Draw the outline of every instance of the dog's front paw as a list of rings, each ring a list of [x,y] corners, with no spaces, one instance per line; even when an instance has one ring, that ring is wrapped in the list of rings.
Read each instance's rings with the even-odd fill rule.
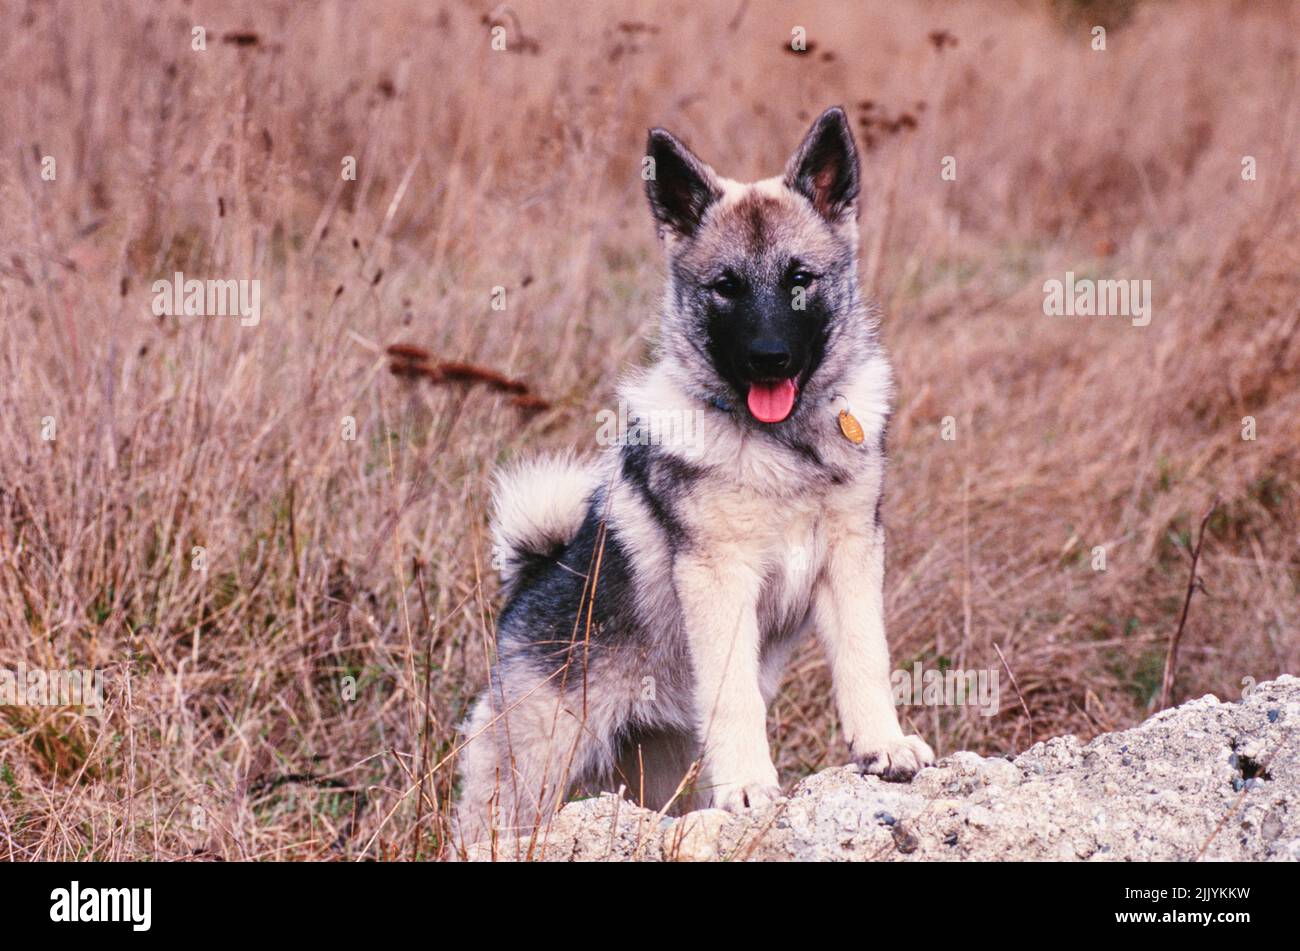
[[[877,775],[889,782],[909,782],[919,770],[934,763],[935,757],[931,748],[917,735],[901,735],[894,739],[872,744],[865,744],[865,751],[856,753],[856,762],[865,774]]]
[[[741,783],[723,783],[714,787],[712,797],[714,807],[736,813],[748,808],[760,808],[773,802],[781,797],[780,787],[774,783],[762,781]]]

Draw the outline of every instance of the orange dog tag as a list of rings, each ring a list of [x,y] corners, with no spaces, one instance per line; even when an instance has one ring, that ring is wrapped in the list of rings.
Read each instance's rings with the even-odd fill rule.
[[[860,445],[864,440],[864,432],[861,425],[847,408],[839,412],[838,417],[839,427],[844,437],[856,445]]]

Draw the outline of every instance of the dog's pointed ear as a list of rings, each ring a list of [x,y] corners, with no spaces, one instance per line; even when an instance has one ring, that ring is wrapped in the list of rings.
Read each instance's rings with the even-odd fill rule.
[[[643,172],[646,193],[661,237],[688,238],[694,234],[709,206],[721,196],[722,190],[715,174],[710,167],[699,159],[680,141],[663,128],[650,129]]]
[[[805,196],[822,217],[834,225],[855,216],[859,191],[859,160],[850,125],[842,108],[836,106],[828,109],[817,119],[787,165],[784,181],[789,188]]]

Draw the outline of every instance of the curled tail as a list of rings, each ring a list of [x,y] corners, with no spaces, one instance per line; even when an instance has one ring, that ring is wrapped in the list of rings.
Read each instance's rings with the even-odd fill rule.
[[[498,473],[494,488],[493,543],[493,564],[499,572],[507,594],[512,593],[521,572],[532,562],[557,556],[559,550],[577,535],[586,516],[590,497],[599,484],[599,476],[595,465],[566,453],[528,459]]]

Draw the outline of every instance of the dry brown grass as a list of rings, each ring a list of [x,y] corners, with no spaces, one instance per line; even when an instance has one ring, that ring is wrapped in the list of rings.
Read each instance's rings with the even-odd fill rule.
[[[897,663],[999,669],[1002,650],[1041,736],[1131,725],[1147,712],[1186,585],[1189,533],[1218,493],[1178,669],[1176,700],[1299,669],[1300,265],[1296,10],[1285,3],[1145,4],[1110,32],[1107,53],[1088,49],[1090,17],[1068,3],[800,6],[752,4],[515,4],[529,47],[490,53],[482,3],[86,2],[6,3],[1,10],[0,198],[0,666],[101,667],[109,671],[109,710],[102,722],[40,708],[0,707],[0,858],[425,858],[440,854],[454,725],[483,681],[495,599],[485,542],[485,486],[498,460],[542,446],[590,446],[619,368],[644,356],[662,269],[637,177],[645,126],[665,124],[736,178],[774,173],[817,110],[844,102],[865,136],[864,282],[881,301],[900,380],[886,518],[892,530],[887,609]],[[773,713],[784,778],[844,760],[819,654],[799,656]],[[150,283],[178,269],[190,276],[262,280],[264,317],[255,329],[228,318],[153,318]],[[1153,323],[1042,316],[1042,282],[1066,272],[1153,281]],[[940,750],[1016,751],[1030,739],[1018,699],[1004,688],[999,715],[922,710],[914,723]],[[386,346],[401,341],[526,382],[552,406],[526,413],[493,387],[431,384],[387,372]],[[817,46],[803,57],[782,50],[799,23]],[[193,24],[207,26],[208,50],[189,50]],[[1089,569],[1092,546],[1107,546],[1108,571]],[[958,181],[940,180],[941,156],[957,157]],[[358,181],[341,181],[342,156],[358,158]],[[40,180],[42,155],[57,157],[57,181]],[[1241,181],[1241,156],[1255,156],[1259,180]],[[206,574],[190,569],[194,546],[210,552]],[[942,417],[957,419],[959,439],[939,439]],[[359,678],[357,699],[340,699],[344,675]],[[1245,415],[1258,419],[1258,440],[1239,438]],[[489,309],[495,285],[507,288],[507,311]],[[357,441],[341,439],[342,417],[358,420]],[[57,418],[57,440],[40,439],[45,416]]]

